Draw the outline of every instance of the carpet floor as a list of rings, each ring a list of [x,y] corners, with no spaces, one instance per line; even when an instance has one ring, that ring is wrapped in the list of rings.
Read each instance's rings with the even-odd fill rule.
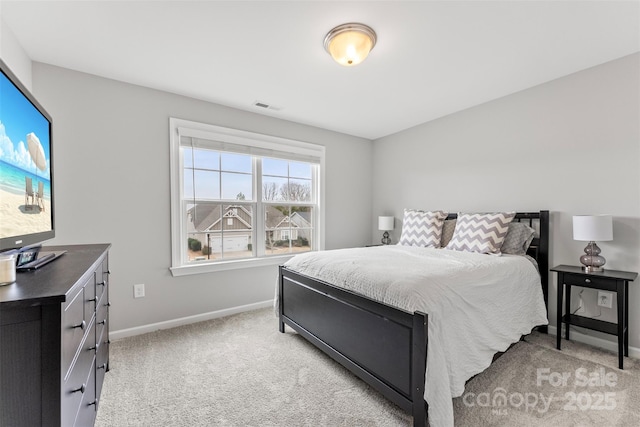
[[[110,370],[105,378],[95,427],[156,426],[407,426],[413,422],[411,417],[289,329],[284,335],[278,332],[277,321],[271,309],[264,309],[113,341],[110,348]],[[563,341],[563,351],[555,350],[554,337],[533,333],[514,346],[486,370],[468,382],[464,395],[454,400],[456,426],[640,426],[640,360],[625,358],[625,370],[617,370],[617,356],[613,353],[577,343]]]

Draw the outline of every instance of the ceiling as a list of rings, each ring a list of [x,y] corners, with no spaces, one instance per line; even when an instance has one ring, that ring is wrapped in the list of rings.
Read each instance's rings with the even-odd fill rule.
[[[32,60],[110,78],[369,139],[375,139],[578,71],[640,51],[640,1],[353,1],[109,1],[0,1],[2,19]],[[323,49],[324,36],[333,26],[352,21],[368,24],[377,32],[378,42],[368,58],[356,67],[347,68],[337,65]],[[255,106],[256,101],[273,106],[269,110]]]

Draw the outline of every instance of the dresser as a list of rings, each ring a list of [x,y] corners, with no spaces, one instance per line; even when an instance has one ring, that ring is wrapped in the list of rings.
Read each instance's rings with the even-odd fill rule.
[[[16,283],[0,287],[0,426],[20,427],[25,426],[93,426],[98,408],[104,377],[109,368],[109,244],[44,247],[42,251],[67,251],[64,255],[37,270],[18,273]]]

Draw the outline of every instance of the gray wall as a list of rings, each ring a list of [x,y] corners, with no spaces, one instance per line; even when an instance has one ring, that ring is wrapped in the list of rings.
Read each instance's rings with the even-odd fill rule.
[[[551,264],[576,264],[586,242],[572,241],[572,215],[608,213],[614,215],[614,241],[599,243],[607,262],[607,268],[640,272],[640,54],[634,54],[407,130],[375,141],[373,153],[373,211],[376,215],[391,214],[396,216],[395,242],[401,235],[402,208],[443,209],[450,211],[550,210],[552,214],[551,237]],[[640,282],[630,285],[630,344],[640,348]],[[595,293],[584,291],[588,315],[597,315],[601,309],[595,307]],[[556,284],[554,274],[550,291],[551,320],[555,326]],[[614,310],[602,309],[601,319],[615,321]],[[378,234],[373,224],[372,232]]]
[[[52,244],[111,242],[112,331],[216,311],[273,299],[278,267],[264,267],[172,278],[170,271],[169,116],[318,144],[326,146],[326,249],[363,245],[371,239],[371,181],[372,147],[370,141],[320,129],[229,108],[193,99],[35,62],[32,69],[35,95],[54,118],[54,162],[57,235]],[[146,298],[133,299],[132,284],[146,284]]]

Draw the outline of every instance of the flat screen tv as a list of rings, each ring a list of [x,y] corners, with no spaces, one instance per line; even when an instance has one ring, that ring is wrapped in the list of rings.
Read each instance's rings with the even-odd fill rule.
[[[7,66],[4,62],[0,59],[0,251],[38,244],[55,236],[52,158],[52,118]]]

